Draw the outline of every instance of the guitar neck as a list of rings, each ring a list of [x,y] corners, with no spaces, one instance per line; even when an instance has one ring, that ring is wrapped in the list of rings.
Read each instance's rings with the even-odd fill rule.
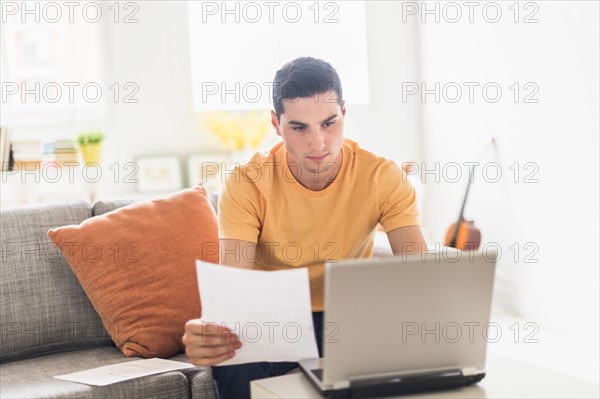
[[[469,171],[469,177],[468,182],[460,211],[459,217],[456,223],[452,238],[449,245],[451,247],[456,247],[456,243],[458,235],[460,224],[464,217],[464,211],[466,204],[467,198],[468,196],[473,174],[474,166],[472,166]]]
[[[463,218],[464,212],[466,205],[467,200],[470,188],[472,178],[472,174],[470,171],[469,176],[469,180],[467,185],[466,190],[462,203],[458,221],[460,222]]]

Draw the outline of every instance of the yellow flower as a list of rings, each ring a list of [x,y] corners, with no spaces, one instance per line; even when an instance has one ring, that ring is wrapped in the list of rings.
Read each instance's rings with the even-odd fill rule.
[[[241,115],[237,112],[215,111],[204,112],[200,116],[204,128],[214,135],[221,143],[233,151],[239,151],[248,147],[252,149],[256,149],[265,137],[269,129],[270,121],[270,114],[266,111],[261,111],[253,110]]]

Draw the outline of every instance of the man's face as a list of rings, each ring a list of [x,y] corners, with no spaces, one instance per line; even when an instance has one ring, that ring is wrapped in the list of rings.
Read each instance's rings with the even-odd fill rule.
[[[277,134],[281,136],[287,151],[287,164],[295,164],[302,168],[302,172],[320,173],[326,171],[334,162],[338,167],[338,172],[341,164],[341,147],[343,139],[344,116],[346,111],[344,102],[339,106],[335,92],[331,91],[324,93],[320,93],[310,97],[285,100],[283,106],[284,110],[278,123],[276,113],[272,111],[272,123],[276,130]],[[296,167],[291,167],[292,174]]]

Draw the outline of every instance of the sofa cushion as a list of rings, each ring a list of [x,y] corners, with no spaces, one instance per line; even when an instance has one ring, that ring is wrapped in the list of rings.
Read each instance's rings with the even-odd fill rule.
[[[171,398],[176,399],[189,397],[188,379],[179,371],[170,372],[143,377],[105,386],[94,386],[56,379],[54,375],[62,375],[84,370],[139,359],[133,358],[124,358],[122,353],[116,347],[102,347],[41,356],[33,359],[28,359],[5,363],[0,366],[0,382],[2,398],[145,398]],[[189,369],[189,373],[206,374],[210,379],[210,373],[203,369]],[[201,387],[209,390],[213,387],[211,383],[208,387]]]
[[[137,201],[135,200],[99,200],[94,203],[92,209],[92,215],[97,216],[131,204]],[[216,213],[218,209],[218,193],[208,192],[208,196],[212,206]]]
[[[113,200],[111,201],[97,201],[93,204],[92,209],[92,215],[97,216],[131,204],[137,201],[133,200]]]
[[[0,277],[0,340],[0,363],[12,359],[55,352],[113,344],[102,323],[76,277],[60,252],[47,237],[47,230],[68,224],[78,224],[91,216],[91,207],[86,201],[70,201],[61,203],[0,209],[0,234],[2,238]]]
[[[218,390],[215,382],[212,377],[211,369],[201,370],[196,368],[192,369],[181,370],[188,380],[190,388],[190,399],[218,399]]]
[[[211,367],[197,367],[193,368],[178,370],[187,377],[190,389],[190,399],[217,399],[218,396],[216,384],[212,377],[212,372]],[[169,359],[171,360],[190,363],[190,361],[186,354],[182,353]]]
[[[200,185],[194,188],[183,190],[168,197],[147,202],[138,202],[84,221],[79,225],[50,230],[48,234],[62,251],[118,348],[127,356],[156,357],[168,357],[185,350],[182,340],[185,323],[190,319],[200,317],[200,306],[195,266],[197,258],[217,264],[219,260],[216,216],[207,198],[204,188]]]

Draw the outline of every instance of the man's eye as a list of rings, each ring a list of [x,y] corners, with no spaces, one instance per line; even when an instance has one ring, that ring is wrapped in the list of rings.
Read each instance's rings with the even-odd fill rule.
[[[306,127],[302,126],[297,126],[292,128],[294,129],[292,130],[297,131],[302,131],[306,129]]]
[[[335,121],[328,121],[330,122],[326,122],[323,124],[327,127],[329,127],[335,124]]]

